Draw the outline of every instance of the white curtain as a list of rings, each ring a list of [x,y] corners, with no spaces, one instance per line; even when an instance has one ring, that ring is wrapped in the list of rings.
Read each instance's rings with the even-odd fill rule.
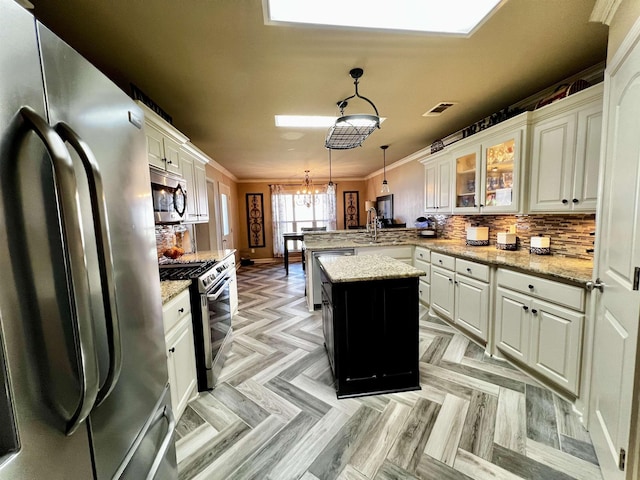
[[[286,202],[287,198],[285,188],[281,185],[270,185],[272,210],[272,217],[273,251],[274,257],[282,257],[284,253],[284,248],[283,233],[285,233],[286,225]]]
[[[282,257],[284,253],[284,245],[283,234],[290,232],[301,231],[297,223],[302,223],[299,219],[295,219],[296,209],[311,208],[304,206],[297,206],[294,201],[296,190],[296,186],[274,185],[270,185],[272,210],[273,251],[274,257]],[[329,195],[325,193],[317,195],[320,206],[316,210],[320,212],[326,212],[326,218],[314,218],[314,222],[316,226],[326,226],[328,230],[336,230],[336,193]],[[326,192],[326,185],[321,186],[323,192]]]

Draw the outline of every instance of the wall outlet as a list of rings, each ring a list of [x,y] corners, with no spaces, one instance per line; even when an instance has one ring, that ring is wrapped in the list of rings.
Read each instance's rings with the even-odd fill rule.
[[[255,249],[253,248],[251,248],[251,253],[255,253]]]

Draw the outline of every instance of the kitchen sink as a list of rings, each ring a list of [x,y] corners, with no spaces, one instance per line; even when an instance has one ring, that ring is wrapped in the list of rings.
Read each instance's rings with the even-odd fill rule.
[[[374,240],[376,241],[369,239],[358,239],[356,240],[352,240],[353,243],[360,244],[367,244],[365,245],[372,244],[376,244],[381,243],[381,240]]]

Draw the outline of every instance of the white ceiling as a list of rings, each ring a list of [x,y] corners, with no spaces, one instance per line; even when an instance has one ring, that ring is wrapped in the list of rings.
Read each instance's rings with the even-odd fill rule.
[[[299,179],[308,168],[314,178],[328,175],[328,156],[323,144],[327,129],[283,129],[274,127],[274,114],[339,115],[335,102],[355,93],[349,70],[355,66],[365,69],[359,85],[360,94],[372,100],[386,121],[357,149],[332,152],[333,178],[362,178],[383,167],[380,145],[390,144],[386,157],[388,165],[427,146],[432,142],[606,59],[607,26],[587,22],[595,0],[508,0],[470,39],[421,34],[265,25],[261,0],[66,0],[62,2],[32,0],[37,17],[130,93],[129,84],[133,82],[173,118],[173,124],[190,138],[192,142],[241,180]],[[428,118],[421,115],[440,101],[459,102],[441,116]],[[370,105],[354,99],[344,113],[372,113]]]

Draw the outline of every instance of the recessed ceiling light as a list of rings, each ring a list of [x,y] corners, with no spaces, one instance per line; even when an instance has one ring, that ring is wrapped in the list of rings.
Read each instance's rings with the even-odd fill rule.
[[[468,35],[493,12],[508,0],[305,0],[263,0],[265,19],[265,23],[297,23],[343,27],[401,30],[423,32]]]
[[[276,127],[288,127],[311,128],[328,128],[334,126],[338,117],[334,116],[316,116],[294,115],[275,115],[275,123]],[[380,124],[386,119],[382,116],[380,120]]]

